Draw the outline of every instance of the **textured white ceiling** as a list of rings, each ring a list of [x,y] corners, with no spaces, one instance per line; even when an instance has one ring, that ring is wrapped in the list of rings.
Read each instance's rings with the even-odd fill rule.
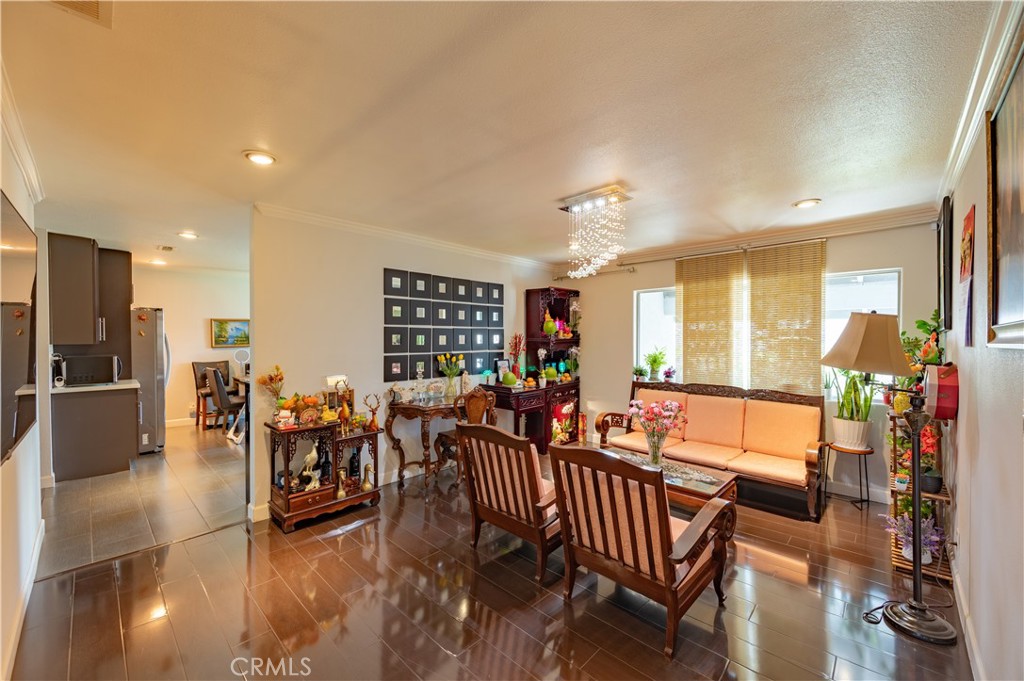
[[[2,3],[2,56],[47,195],[36,211],[37,223],[51,230],[87,234],[134,251],[138,260],[156,256],[156,244],[173,244],[172,264],[246,268],[250,205],[259,201],[550,262],[565,260],[568,217],[557,209],[558,199],[616,181],[626,182],[635,198],[628,206],[631,250],[763,233],[934,202],[992,6],[987,3],[798,2],[740,3],[223,3],[201,2],[115,3],[111,30],[41,2]],[[281,159],[270,169],[250,166],[239,151],[264,147]],[[825,199],[817,209],[799,211],[789,204],[811,195]],[[186,243],[174,235],[188,227],[204,238]]]

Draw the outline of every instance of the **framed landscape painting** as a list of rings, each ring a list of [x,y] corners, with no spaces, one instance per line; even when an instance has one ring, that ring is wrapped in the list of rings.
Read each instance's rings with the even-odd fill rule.
[[[250,346],[249,333],[250,319],[211,319],[211,346],[215,348],[220,347],[246,347]]]

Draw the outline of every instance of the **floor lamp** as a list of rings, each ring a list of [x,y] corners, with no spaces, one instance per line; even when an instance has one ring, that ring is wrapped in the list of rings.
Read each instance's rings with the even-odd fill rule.
[[[921,434],[932,418],[924,410],[925,397],[919,393],[911,392],[911,409],[902,413],[911,431],[913,484],[912,499],[913,521],[913,597],[907,601],[891,603],[883,607],[883,617],[893,629],[927,642],[948,645],[956,644],[956,631],[949,622],[930,611],[923,598],[920,478]],[[899,376],[913,375],[900,342],[898,318],[894,315],[872,313],[852,313],[849,321],[839,339],[820,361],[822,365],[872,374]]]

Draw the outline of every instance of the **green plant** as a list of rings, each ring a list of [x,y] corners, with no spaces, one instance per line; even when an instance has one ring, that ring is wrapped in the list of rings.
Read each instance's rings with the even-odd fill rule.
[[[836,417],[843,420],[858,421],[863,422],[869,419],[872,401],[876,386],[866,382],[864,374],[855,371],[840,369],[835,371],[834,377],[837,386],[840,386],[840,392],[837,404],[837,412]]]
[[[652,380],[657,378],[660,372],[661,367],[665,365],[667,360],[667,356],[665,350],[657,347],[653,350],[645,355],[643,359],[649,370],[649,376]]]
[[[642,379],[647,377],[648,373],[647,368],[641,365],[637,365],[633,367],[632,374],[636,379]]]

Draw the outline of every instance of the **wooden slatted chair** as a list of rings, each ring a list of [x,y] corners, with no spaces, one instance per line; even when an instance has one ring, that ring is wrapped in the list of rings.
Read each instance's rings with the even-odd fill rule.
[[[671,657],[674,652],[679,620],[709,583],[713,583],[720,603],[725,599],[721,584],[727,555],[727,543],[735,526],[735,507],[733,502],[717,499],[710,500],[690,522],[671,517],[662,470],[635,465],[610,452],[588,447],[552,445],[547,448],[552,460],[556,501],[561,522],[566,568],[564,590],[565,601],[571,600],[577,567],[585,567],[666,606],[667,612],[665,655]]]
[[[464,461],[473,527],[472,546],[477,546],[483,521],[488,522],[536,545],[538,554],[536,575],[537,581],[542,581],[549,553],[562,543],[552,483],[542,478],[539,457],[527,438],[518,437],[491,425],[458,423],[456,427],[461,455]]]
[[[478,386],[470,391],[459,395],[455,398],[453,405],[457,421],[472,424],[478,424],[485,423],[492,426],[496,425],[497,420],[495,408],[495,394]],[[463,475],[463,467],[462,458],[459,453],[457,432],[453,429],[439,432],[434,441],[434,447],[439,466],[447,459],[455,458],[456,462],[456,482],[462,481]]]

